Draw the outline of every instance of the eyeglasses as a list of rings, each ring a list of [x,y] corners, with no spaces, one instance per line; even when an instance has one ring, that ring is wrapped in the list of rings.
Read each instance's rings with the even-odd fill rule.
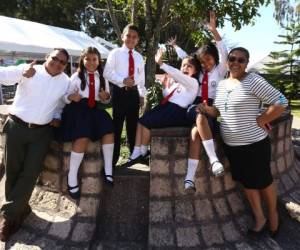
[[[58,62],[62,65],[65,66],[67,63],[67,61],[61,60],[57,57],[55,56],[51,56],[51,59],[56,62]]]
[[[239,57],[231,56],[229,56],[228,59],[229,62],[236,62],[236,61],[241,64],[243,64],[247,62],[247,59]]]

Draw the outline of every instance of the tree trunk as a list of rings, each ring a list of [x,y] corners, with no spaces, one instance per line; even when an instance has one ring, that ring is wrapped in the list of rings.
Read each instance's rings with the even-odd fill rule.
[[[119,44],[122,44],[122,40],[121,35],[122,35],[119,25],[118,21],[114,12],[113,5],[111,0],[107,0],[107,5],[111,19],[114,30],[118,38]]]
[[[138,21],[137,15],[138,7],[138,0],[132,0],[131,13],[131,23],[134,23],[132,24],[137,25]]]

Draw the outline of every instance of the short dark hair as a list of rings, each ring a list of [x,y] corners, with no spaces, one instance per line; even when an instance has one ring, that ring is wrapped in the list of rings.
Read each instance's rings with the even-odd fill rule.
[[[68,62],[69,60],[69,56],[70,58],[69,54],[66,49],[62,48],[54,48],[53,51],[58,51],[62,53],[66,56],[67,60]]]
[[[186,57],[182,59],[182,63],[184,60],[188,60],[188,62],[194,66],[196,71],[192,76],[193,77],[198,81],[199,81],[199,77],[201,69],[201,67],[200,63],[197,58],[195,53],[191,55]]]
[[[210,43],[202,45],[196,52],[197,59],[200,61],[200,57],[203,55],[207,54],[212,56],[214,58],[216,66],[217,65],[219,64],[219,55],[218,50],[214,44],[210,42]]]
[[[237,47],[232,49],[231,49],[228,55],[229,56],[232,52],[236,51],[240,51],[240,52],[244,53],[247,59],[247,61],[249,61],[250,55],[248,50],[243,47]]]
[[[123,30],[122,34],[125,34],[128,30],[132,30],[137,32],[139,35],[139,30],[137,26],[131,23],[127,25],[126,25]]]

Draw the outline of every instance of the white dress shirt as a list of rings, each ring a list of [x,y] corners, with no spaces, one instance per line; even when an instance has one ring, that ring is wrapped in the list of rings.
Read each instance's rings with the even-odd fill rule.
[[[222,40],[216,42],[216,46],[218,50],[219,54],[219,64],[215,66],[212,70],[208,72],[208,97],[212,99],[214,99],[216,95],[216,90],[218,85],[220,81],[224,79],[228,70],[227,69],[227,65],[228,51],[223,41]],[[183,58],[187,56],[186,52],[179,47],[177,45],[176,50],[176,52],[178,56],[179,57],[183,59]],[[199,77],[199,80],[201,84],[202,82],[203,76],[202,72]],[[202,96],[201,89],[202,91],[201,86],[197,95],[198,96]]]
[[[104,70],[103,74],[104,78],[121,88],[126,86],[123,83],[124,78],[129,77],[128,73],[129,63],[129,49],[124,45],[120,48],[116,48],[111,51],[108,56]],[[135,84],[133,84],[137,86],[140,97],[144,97],[146,93],[145,82],[145,76],[144,63],[143,58],[137,51],[133,50],[134,66],[134,76]]]
[[[66,94],[70,81],[68,76],[64,73],[52,77],[46,70],[44,65],[35,65],[33,66],[36,71],[35,76],[28,78],[22,76],[24,69],[29,66],[25,64],[22,64],[18,66],[0,67],[0,83],[4,85],[11,85],[18,83],[17,89],[13,103],[10,108],[9,112],[12,114],[17,116],[27,123],[31,123],[43,125],[49,123],[53,118],[60,119],[61,114],[64,104],[62,98]]]
[[[193,103],[197,95],[198,90],[199,86],[198,82],[196,79],[185,74],[179,70],[173,67],[163,63],[160,67],[162,69],[167,73],[174,79],[173,84],[172,84],[167,88],[163,89],[163,93],[164,97],[171,93],[174,89],[176,89],[172,96],[170,97],[169,102],[175,103],[176,104],[183,108],[187,108],[189,105]]]
[[[86,85],[85,89],[83,90],[81,90],[81,80],[78,75],[78,72],[75,72],[71,77],[71,83],[66,95],[65,94],[64,99],[65,103],[69,104],[71,102],[68,98],[69,95],[75,93],[77,90],[82,97],[83,98],[89,98],[89,77],[87,72],[85,73]],[[95,82],[95,99],[96,101],[100,101],[103,103],[107,103],[111,100],[110,99],[104,102],[101,101],[98,94],[100,91],[100,82],[99,73],[97,70],[96,72],[94,72],[95,78],[94,76]],[[109,84],[109,83],[106,79],[105,82],[105,91],[109,93],[110,93]]]

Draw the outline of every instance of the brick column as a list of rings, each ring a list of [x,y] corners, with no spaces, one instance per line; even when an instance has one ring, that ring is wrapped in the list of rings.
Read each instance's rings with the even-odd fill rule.
[[[252,220],[250,210],[239,185],[232,180],[228,167],[228,162],[217,138],[217,152],[226,169],[223,177],[216,178],[212,175],[206,154],[202,151],[201,158],[196,175],[196,186],[197,192],[193,195],[185,195],[183,183],[187,168],[189,134],[190,130],[181,128],[153,129],[151,144],[149,222],[149,249],[173,249],[177,248],[188,249],[204,249],[212,247],[223,247],[229,244],[237,249],[244,249],[249,246],[244,236]],[[271,136],[272,142],[272,171],[279,188],[280,199],[285,194],[289,193],[290,197],[299,179],[299,163],[294,160],[294,154],[290,136],[291,124],[291,116],[287,114],[274,122]]]

